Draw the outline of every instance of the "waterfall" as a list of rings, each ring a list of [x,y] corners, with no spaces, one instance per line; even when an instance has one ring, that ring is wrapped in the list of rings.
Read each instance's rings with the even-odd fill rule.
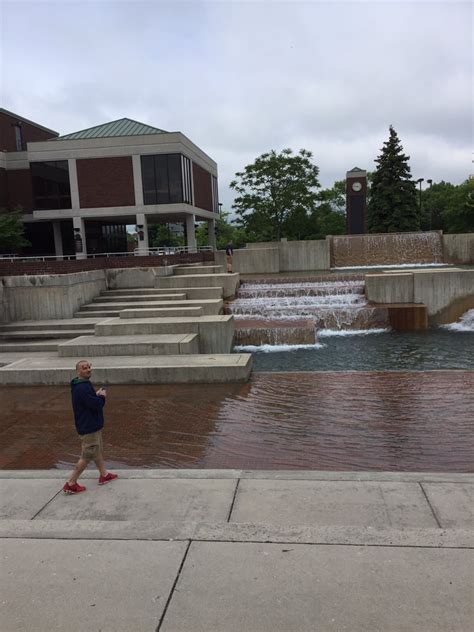
[[[245,344],[296,344],[310,344],[316,342],[315,331],[319,329],[334,329],[338,330],[380,328],[387,327],[388,319],[387,309],[370,306],[365,298],[364,281],[359,279],[353,280],[335,281],[331,280],[323,281],[282,282],[277,279],[274,283],[266,282],[246,282],[241,285],[235,300],[227,304],[226,311],[234,315],[236,320],[236,343],[240,345]]]

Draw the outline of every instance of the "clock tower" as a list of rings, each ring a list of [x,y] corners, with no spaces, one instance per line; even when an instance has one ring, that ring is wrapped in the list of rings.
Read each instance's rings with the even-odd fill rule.
[[[366,208],[367,186],[367,172],[356,167],[346,173],[346,210],[347,234],[364,234],[366,231]]]

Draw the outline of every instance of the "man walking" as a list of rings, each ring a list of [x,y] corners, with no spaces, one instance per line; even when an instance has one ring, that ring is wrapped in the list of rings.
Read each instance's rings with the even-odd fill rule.
[[[102,429],[104,425],[103,409],[106,399],[106,389],[101,387],[96,392],[90,382],[92,370],[91,364],[85,360],[81,360],[76,365],[77,377],[71,381],[71,391],[76,430],[80,436],[82,447],[81,457],[77,463],[71,476],[64,486],[63,491],[67,494],[74,494],[86,491],[86,487],[80,485],[76,482],[91,460],[95,462],[100,475],[99,480],[99,485],[104,485],[118,478],[117,474],[107,473],[103,456]]]

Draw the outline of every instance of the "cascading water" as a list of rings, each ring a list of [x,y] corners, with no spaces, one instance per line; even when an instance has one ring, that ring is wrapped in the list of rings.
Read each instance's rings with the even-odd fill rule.
[[[236,317],[236,343],[240,345],[251,344],[309,344],[315,342],[315,330],[321,329],[352,330],[387,327],[387,310],[368,305],[364,292],[364,281],[359,279],[345,280],[282,282],[244,283],[239,290],[237,299],[227,305],[227,311]]]

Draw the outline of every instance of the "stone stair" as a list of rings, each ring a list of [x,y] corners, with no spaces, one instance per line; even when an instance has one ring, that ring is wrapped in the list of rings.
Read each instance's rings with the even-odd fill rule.
[[[230,315],[223,315],[223,297],[234,293],[239,283],[239,275],[223,274],[218,266],[184,266],[175,268],[176,276],[159,278],[156,282],[168,282],[170,287],[140,288],[106,291],[78,311],[73,319],[57,322],[54,328],[35,327],[34,345],[41,345],[37,337],[43,337],[53,351],[53,343],[58,357],[32,357],[17,359],[0,368],[0,384],[65,384],[71,379],[77,359],[88,358],[94,366],[94,379],[105,384],[136,384],[206,382],[247,382],[251,369],[252,359],[250,354],[232,354],[234,331],[234,318]],[[31,335],[28,323],[23,330],[17,331],[14,326],[8,326],[6,331],[0,331],[0,336]]]
[[[0,326],[0,353],[23,352],[56,351],[59,342],[75,338],[82,335],[94,334],[94,327],[98,319],[90,319],[78,321],[72,319],[40,321],[21,321]]]

